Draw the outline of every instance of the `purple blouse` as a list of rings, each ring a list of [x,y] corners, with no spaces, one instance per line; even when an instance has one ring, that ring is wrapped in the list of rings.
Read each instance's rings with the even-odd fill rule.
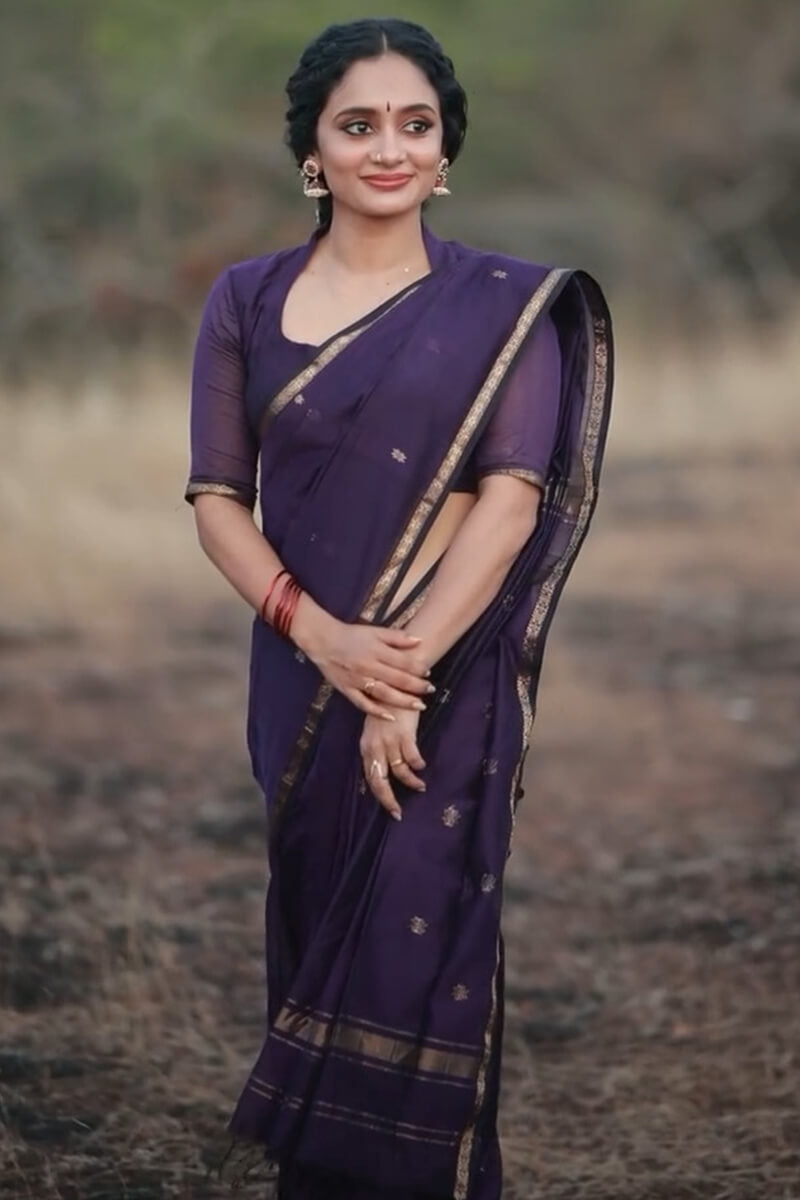
[[[191,502],[197,492],[210,491],[230,495],[252,510],[257,499],[256,480],[260,445],[258,431],[261,416],[270,398],[317,355],[321,347],[289,341],[280,330],[284,300],[297,273],[279,269],[288,251],[241,262],[225,269],[212,287],[203,312],[194,355],[191,407],[191,465],[186,497]],[[485,429],[454,484],[453,491],[475,492],[480,477],[495,473],[512,474],[542,486],[546,478],[556,431],[561,383],[561,354],[557,330],[550,314],[545,314],[520,352]],[[332,441],[336,431],[327,430]]]

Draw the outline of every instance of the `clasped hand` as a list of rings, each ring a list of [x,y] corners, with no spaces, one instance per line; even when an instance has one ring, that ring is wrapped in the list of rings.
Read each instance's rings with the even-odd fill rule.
[[[425,782],[415,773],[426,766],[417,744],[417,733],[420,714],[414,710],[397,710],[395,723],[390,723],[373,716],[366,716],[359,746],[365,776],[371,792],[383,807],[397,820],[402,819],[402,811],[393,790],[391,778],[412,789],[421,792],[426,790]]]
[[[412,710],[418,714],[426,707],[422,697],[436,691],[427,678],[429,666],[419,648],[421,639],[407,634],[401,630],[366,624],[350,624],[336,620],[327,627],[324,634],[309,651],[309,656],[327,680],[364,713],[380,719],[387,724],[396,722],[400,711]]]
[[[417,731],[421,712],[426,706],[421,698],[436,691],[428,680],[429,666],[420,647],[421,640],[400,630],[365,624],[348,624],[337,620],[326,627],[324,635],[308,648],[309,656],[327,680],[366,714],[360,744],[365,776],[373,795],[392,816],[399,820],[403,816],[389,779],[418,791],[425,791],[425,783],[416,773],[426,766],[417,745]]]

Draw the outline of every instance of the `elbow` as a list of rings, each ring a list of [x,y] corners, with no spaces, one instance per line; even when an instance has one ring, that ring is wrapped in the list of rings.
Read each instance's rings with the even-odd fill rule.
[[[503,526],[511,558],[515,557],[533,534],[538,524],[540,493],[539,489],[535,487],[535,500],[528,497],[521,498],[508,506],[503,517]]]

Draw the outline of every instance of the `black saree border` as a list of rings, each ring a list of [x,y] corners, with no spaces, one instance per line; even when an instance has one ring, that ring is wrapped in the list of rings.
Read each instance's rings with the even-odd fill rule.
[[[573,272],[570,280],[581,288],[589,353],[584,390],[583,418],[580,442],[580,460],[583,488],[574,527],[564,552],[551,569],[537,597],[523,637],[522,670],[516,680],[522,718],[522,743],[519,761],[513,776],[510,795],[511,839],[514,829],[518,788],[535,718],[532,698],[535,667],[541,655],[542,639],[554,614],[555,606],[587,531],[597,500],[599,469],[608,428],[613,370],[613,348],[610,316],[599,286],[585,272]],[[462,1136],[457,1161],[454,1200],[466,1200],[469,1188],[475,1132],[482,1108],[497,1014],[497,988],[500,965],[500,934],[498,930],[495,967],[492,979],[490,1011],[484,1038],[484,1051],[478,1075],[474,1113]]]
[[[554,300],[574,271],[570,268],[555,268],[550,270],[524,306],[510,335],[496,359],[471,405],[433,479],[417,504],[405,528],[371,590],[358,618],[362,622],[375,623],[388,605],[413,557],[445,498],[447,486],[470,451],[491,403],[509,369],[538,318]],[[271,827],[273,831],[300,774],[320,721],[334,692],[332,685],[324,681],[313,698],[296,744],[276,790]],[[302,378],[304,371],[294,382]]]
[[[501,350],[454,438],[436,474],[420,500],[378,579],[362,611],[360,619],[372,622],[381,619],[414,554],[437,514],[446,495],[446,489],[471,449],[488,409],[509,369],[538,318],[572,272],[567,267],[550,270],[523,309],[510,336]]]
[[[512,836],[516,817],[516,798],[525,756],[529,747],[535,716],[533,700],[534,674],[542,643],[554,613],[556,604],[586,534],[597,500],[599,467],[605,445],[610,413],[610,396],[613,379],[613,348],[610,315],[598,285],[585,272],[576,272],[574,283],[581,288],[584,305],[585,328],[588,344],[588,364],[584,386],[584,411],[579,448],[582,489],[574,526],[565,549],[542,584],[523,636],[521,661],[522,665],[516,684],[522,719],[522,744],[520,760],[513,779],[510,800]]]

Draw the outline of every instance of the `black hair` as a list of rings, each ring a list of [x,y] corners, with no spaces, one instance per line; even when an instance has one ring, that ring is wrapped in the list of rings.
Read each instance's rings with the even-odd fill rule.
[[[307,46],[286,86],[288,98],[286,141],[299,167],[316,148],[317,123],[331,92],[354,62],[391,52],[399,54],[413,62],[424,74],[438,95],[443,123],[443,153],[451,163],[455,161],[464,141],[467,124],[467,99],[463,89],[456,78],[453,63],[433,36],[423,26],[400,19],[388,18],[372,18],[330,25]],[[323,231],[331,225],[333,207],[332,196],[318,200],[317,221]]]

